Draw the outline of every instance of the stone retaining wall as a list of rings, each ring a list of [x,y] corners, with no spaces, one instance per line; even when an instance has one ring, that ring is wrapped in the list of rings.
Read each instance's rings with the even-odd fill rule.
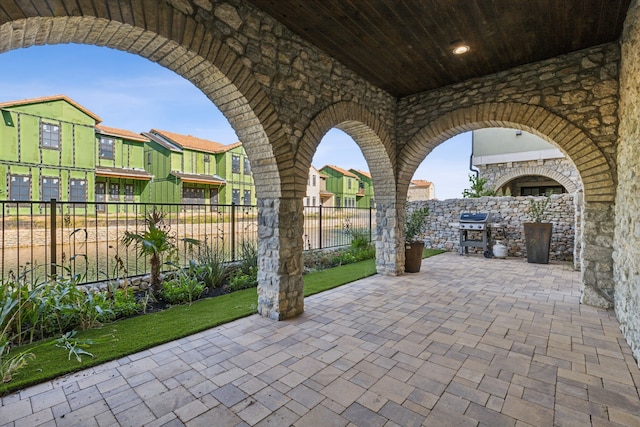
[[[450,225],[459,221],[460,212],[490,212],[492,219],[492,241],[501,240],[508,248],[508,256],[521,257],[526,256],[523,228],[522,223],[532,221],[529,213],[531,200],[542,198],[524,197],[506,197],[491,197],[420,201],[408,203],[409,209],[414,209],[418,207],[427,206],[430,212],[427,231],[424,239],[426,247],[455,251],[459,251],[459,232],[457,227]],[[553,229],[550,258],[559,261],[576,261],[576,268],[580,250],[575,247],[576,226],[580,221],[576,221],[575,194],[552,195],[546,210],[547,214],[547,220],[553,224]],[[472,251],[481,252],[481,248],[468,248]]]

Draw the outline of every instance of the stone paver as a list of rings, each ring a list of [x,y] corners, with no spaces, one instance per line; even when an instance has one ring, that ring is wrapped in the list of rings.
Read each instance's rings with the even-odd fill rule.
[[[521,259],[500,260],[444,254],[423,261],[422,272],[395,277],[375,276],[306,299],[303,315],[278,323],[255,315],[97,367],[1,398],[0,426],[128,425],[251,426],[393,426],[447,425],[458,426],[640,425],[639,369],[619,331],[614,313],[579,304],[579,274],[565,264],[533,265]]]

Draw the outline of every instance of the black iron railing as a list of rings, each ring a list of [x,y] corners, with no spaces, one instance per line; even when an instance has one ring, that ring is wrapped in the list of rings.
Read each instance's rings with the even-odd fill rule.
[[[183,204],[163,204],[108,202],[61,202],[53,200],[21,202],[1,201],[0,280],[4,281],[23,274],[33,283],[58,275],[77,275],[82,283],[89,283],[122,277],[142,275],[149,272],[148,259],[139,255],[135,247],[123,245],[121,241],[126,231],[141,234],[145,229],[145,215],[153,210],[164,213],[163,223],[175,244],[173,259],[182,265],[196,257],[203,244],[224,254],[226,261],[236,261],[241,255],[241,245],[246,242],[257,243],[258,235],[257,206]],[[363,236],[372,241],[375,230],[373,209],[322,207],[304,207],[305,216],[303,237],[305,250],[343,246],[349,244],[356,235]],[[189,244],[188,240],[197,240],[201,245]]]

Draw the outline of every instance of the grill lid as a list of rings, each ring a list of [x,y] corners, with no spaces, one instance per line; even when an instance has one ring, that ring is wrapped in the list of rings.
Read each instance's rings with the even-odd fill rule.
[[[458,221],[466,223],[484,223],[489,221],[490,213],[474,213],[462,212]]]

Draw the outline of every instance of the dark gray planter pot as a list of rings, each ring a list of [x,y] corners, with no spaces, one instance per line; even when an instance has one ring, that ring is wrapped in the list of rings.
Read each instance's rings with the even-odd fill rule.
[[[523,223],[527,255],[527,261],[530,263],[549,264],[550,245],[552,232],[552,223]]]
[[[422,257],[424,249],[424,242],[406,242],[405,245],[405,272],[410,273],[414,273],[419,272],[421,267]]]

